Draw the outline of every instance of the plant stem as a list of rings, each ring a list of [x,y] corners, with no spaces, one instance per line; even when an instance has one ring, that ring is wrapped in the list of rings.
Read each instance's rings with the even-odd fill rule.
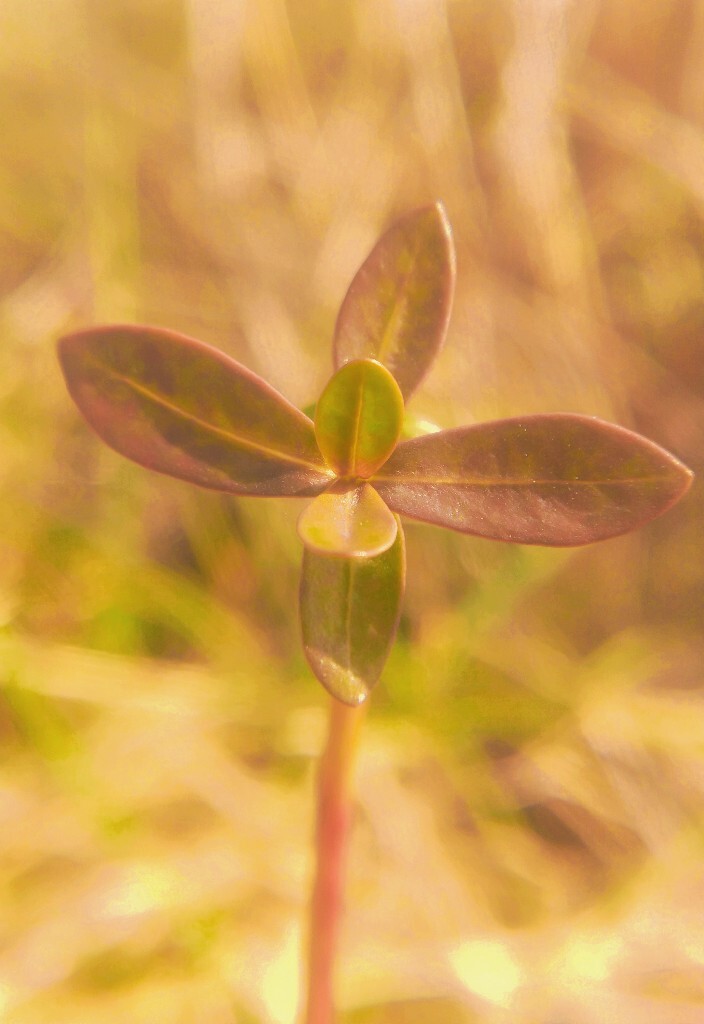
[[[351,801],[354,763],[365,705],[351,707],[332,698],[328,738],[319,769],[316,845],[317,859],[310,917],[308,984],[304,1024],[333,1024],[333,979],[336,948],[342,912],[346,853],[352,806]]]

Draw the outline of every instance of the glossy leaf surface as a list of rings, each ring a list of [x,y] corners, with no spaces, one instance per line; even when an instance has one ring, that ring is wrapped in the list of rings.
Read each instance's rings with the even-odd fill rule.
[[[332,557],[305,550],[303,559],[300,600],[302,630],[305,653],[314,674],[332,695],[347,704],[357,705],[363,702],[379,678],[397,630],[405,579],[405,552],[403,532],[399,524],[395,544],[382,554],[369,559],[349,559]]]
[[[368,478],[385,462],[395,446],[401,431],[404,413],[403,399],[395,379],[382,364],[374,360],[364,359],[348,363],[335,373],[326,386],[317,404],[315,418],[315,432],[320,450],[330,467],[341,477]]]
[[[243,495],[314,495],[323,491],[332,478],[318,450],[312,422],[262,379],[217,349],[174,332],[150,327],[116,325],[84,330],[64,337],[59,344],[59,355],[70,393],[93,428],[114,449],[143,466],[207,487]]]
[[[629,431],[594,418],[569,414],[548,414],[487,423],[440,432],[400,443],[373,483],[392,510],[420,520],[488,538],[524,543],[561,546],[578,545],[604,539],[635,529],[664,512],[686,492],[692,473],[664,449]]]
[[[337,368],[354,358],[374,358],[386,365],[398,382],[405,399],[409,398],[428,371],[444,340],[450,315],[455,275],[455,259],[451,231],[442,205],[438,203],[417,210],[395,224],[382,236],[353,279],[338,315],[334,343],[334,363]]]
[[[339,482],[317,497],[304,510],[298,520],[298,533],[306,547],[319,553],[358,558],[367,558],[380,554],[393,544],[397,531],[397,520],[374,488],[368,484],[346,484]]]

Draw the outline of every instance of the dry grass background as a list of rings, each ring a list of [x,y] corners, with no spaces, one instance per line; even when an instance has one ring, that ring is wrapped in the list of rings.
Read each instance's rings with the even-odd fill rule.
[[[311,869],[312,776],[327,704],[300,655],[296,622],[297,502],[233,501],[147,474],[102,447],[79,421],[59,380],[53,341],[66,329],[101,321],[142,320],[192,333],[229,351],[303,406],[327,379],[333,318],[351,276],[378,234],[395,216],[438,197],[446,203],[458,247],[458,291],[448,345],[414,407],[445,425],[535,410],[590,411],[639,429],[701,471],[704,446],[704,3],[697,0],[116,0],[5,0],[0,7],[0,479],[0,894],[0,1019],[6,1024],[285,1024],[295,1019],[301,926]],[[684,504],[639,534],[573,552],[530,550],[409,527],[409,586],[399,642],[373,700],[362,754],[341,979],[342,1019],[350,1024],[696,1024],[704,1013],[704,764],[701,483]]]

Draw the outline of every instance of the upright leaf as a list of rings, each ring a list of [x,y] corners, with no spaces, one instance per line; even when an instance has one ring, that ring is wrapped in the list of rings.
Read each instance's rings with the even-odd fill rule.
[[[395,542],[387,551],[373,558],[361,559],[336,558],[304,549],[300,597],[302,631],[305,653],[314,674],[332,695],[343,702],[354,706],[363,702],[379,678],[397,630],[405,579],[405,548],[402,528],[399,523]]]
[[[325,492],[314,499],[303,511],[298,521],[298,534],[308,549],[321,553],[358,558],[373,557],[388,549],[393,543],[397,532],[397,520],[375,489],[366,483],[356,484],[340,482],[335,483]]]
[[[396,223],[382,236],[353,279],[338,315],[334,341],[334,364],[338,368],[352,359],[374,358],[386,365],[398,382],[405,399],[409,398],[428,371],[444,341],[451,309],[455,275],[455,259],[451,231],[442,204],[437,203],[416,211]]]
[[[174,332],[150,327],[116,325],[83,330],[67,336],[59,341],[59,355],[69,391],[87,420],[108,445],[143,466],[207,487],[243,495],[316,495],[333,479],[317,448],[312,422],[262,379],[217,349]]]
[[[403,423],[404,413],[403,399],[397,383],[387,369],[376,360],[364,359],[348,363],[335,373],[325,388],[317,404],[315,418],[315,431],[319,447],[327,462],[340,477],[368,478],[385,462],[398,440]]]
[[[594,418],[570,414],[550,414],[486,423],[435,433],[402,442],[372,482],[392,510],[420,520],[488,538],[530,544],[569,546],[605,539],[635,529],[664,512],[685,493],[691,481],[691,472],[668,452],[639,435]]]

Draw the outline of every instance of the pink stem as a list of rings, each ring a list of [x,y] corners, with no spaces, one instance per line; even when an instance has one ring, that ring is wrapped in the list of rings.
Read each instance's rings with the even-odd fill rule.
[[[351,799],[354,762],[364,707],[351,707],[333,699],[331,707],[328,741],[320,763],[319,776],[317,829],[316,833],[317,859],[310,918],[308,982],[305,1024],[332,1024],[334,1011],[333,986],[334,967],[343,903],[345,864],[352,805]]]

